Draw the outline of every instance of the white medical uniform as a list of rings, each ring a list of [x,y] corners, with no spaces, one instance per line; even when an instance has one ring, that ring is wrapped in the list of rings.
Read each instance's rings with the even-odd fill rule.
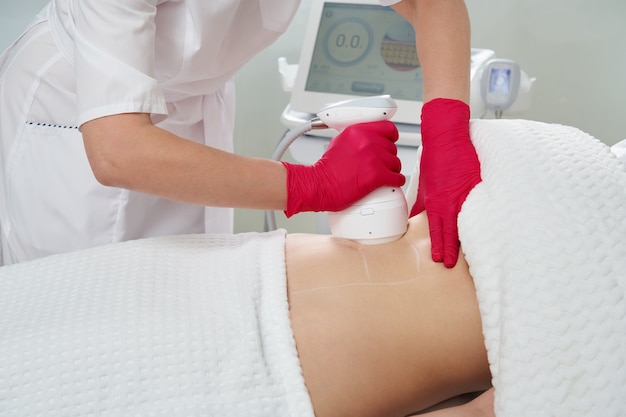
[[[84,122],[107,115],[132,112],[150,113],[153,120],[159,126],[187,139],[231,152],[234,120],[234,92],[231,78],[254,54],[274,41],[287,27],[299,5],[299,0],[52,0],[23,35],[0,58],[0,160],[3,178],[0,184],[0,217],[3,263],[8,264],[52,254],[126,240],[159,235],[210,232],[232,232],[232,209],[204,207],[179,203],[124,189],[103,186],[96,181],[85,153],[79,126]]]

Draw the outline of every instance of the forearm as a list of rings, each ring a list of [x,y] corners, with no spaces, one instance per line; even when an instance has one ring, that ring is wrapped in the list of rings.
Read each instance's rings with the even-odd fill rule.
[[[128,173],[125,177],[128,181],[120,186],[175,200],[210,206],[283,210],[286,205],[286,170],[280,163],[269,160],[242,156],[222,151],[176,137],[165,139],[163,146],[158,154],[146,155],[140,159],[146,162],[141,166],[129,166],[125,169]]]
[[[465,3],[461,0],[403,0],[393,8],[411,23],[415,30],[417,51],[422,69],[424,88],[424,102],[440,97],[456,99],[469,103],[471,53],[470,36],[470,23]]]
[[[154,126],[150,123],[147,115],[132,114],[111,116],[115,119],[88,122],[82,129],[87,153],[96,178],[105,185],[119,187],[147,193],[170,199],[200,205],[283,210],[286,202],[286,170],[279,162],[235,155],[186,140]]]
[[[285,165],[277,161],[236,155],[189,141],[152,125],[149,115],[136,113],[114,115],[90,121],[81,126],[85,148],[93,173],[99,182],[105,185],[130,189],[178,201],[202,205],[277,210],[285,210],[290,215],[305,211],[324,211],[344,209],[370,192],[382,186],[400,187],[406,180],[400,171],[400,163],[394,143],[399,134],[393,122],[385,121],[350,126],[332,140],[328,148],[319,161],[311,166]],[[362,146],[364,136],[368,138],[368,147]]]

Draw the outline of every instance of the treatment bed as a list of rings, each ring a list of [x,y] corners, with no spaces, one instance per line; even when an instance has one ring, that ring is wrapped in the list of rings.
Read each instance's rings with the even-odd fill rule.
[[[313,417],[313,411],[303,379],[289,319],[285,280],[284,231],[230,235],[190,235],[143,239],[54,256],[0,268],[0,416],[222,416]],[[521,120],[472,120],[471,135],[481,163],[483,181],[470,193],[459,217],[460,241],[475,282],[495,394],[495,410],[497,417],[580,416],[626,416],[626,168],[609,148],[594,138],[572,127]],[[408,199],[415,199],[415,184],[409,184]],[[229,279],[211,279],[207,271]]]

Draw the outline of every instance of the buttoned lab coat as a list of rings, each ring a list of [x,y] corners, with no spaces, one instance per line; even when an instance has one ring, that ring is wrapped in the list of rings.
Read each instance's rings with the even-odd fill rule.
[[[231,152],[234,121],[234,92],[231,78],[254,54],[274,41],[287,27],[299,5],[299,0],[53,0],[26,31],[0,58],[0,131],[3,180],[0,184],[0,219],[3,264],[7,264],[52,254],[126,240],[159,235],[210,232],[232,232],[232,210],[184,204],[124,189],[103,186],[96,181],[88,163],[79,127],[84,122],[107,115],[134,112],[148,112],[157,125],[187,139]]]

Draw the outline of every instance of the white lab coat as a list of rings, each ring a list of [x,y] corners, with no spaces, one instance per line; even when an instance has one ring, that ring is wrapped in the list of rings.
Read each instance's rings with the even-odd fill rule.
[[[101,186],[94,177],[85,154],[79,126],[86,121],[107,115],[130,112],[147,112],[159,126],[188,139],[231,152],[235,108],[232,75],[257,52],[275,40],[287,27],[298,7],[300,0],[52,0],[22,37],[0,57],[0,158],[3,180],[0,184],[0,222],[4,264],[120,241],[158,235],[211,232],[232,232],[232,209],[212,208],[183,204],[123,189]]]

